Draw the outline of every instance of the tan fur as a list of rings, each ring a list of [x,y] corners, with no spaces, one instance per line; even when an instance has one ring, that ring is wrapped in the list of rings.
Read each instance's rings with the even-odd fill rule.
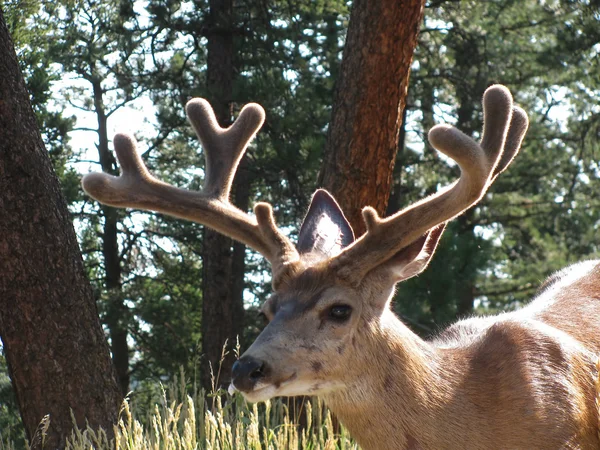
[[[599,449],[595,382],[597,375],[596,361],[600,343],[600,262],[579,265],[580,277],[549,296],[542,294],[527,307],[520,311],[457,323],[431,342],[422,341],[397,319],[386,304],[383,311],[370,299],[391,294],[380,289],[388,283],[378,275],[366,279],[358,290],[351,290],[333,276],[325,264],[313,267],[291,281],[286,290],[275,295],[263,308],[272,319],[271,304],[276,301],[280,323],[273,322],[246,353],[267,360],[273,369],[272,379],[286,379],[294,374],[294,381],[270,395],[316,394],[321,396],[364,449],[562,449]],[[319,311],[340,299],[357,307],[355,323],[327,330],[318,326]],[[323,293],[311,310],[298,313],[318,291]],[[247,393],[249,400],[264,400]]]
[[[234,381],[249,401],[262,401],[275,396],[318,395],[323,398],[365,450],[415,449],[599,449],[597,392],[600,315],[600,265],[598,261],[571,266],[547,281],[537,299],[520,311],[492,317],[472,318],[456,323],[431,342],[423,341],[395,317],[388,306],[396,284],[425,270],[447,221],[478,201],[518,152],[528,124],[526,113],[512,104],[512,96],[504,86],[491,86],[484,95],[484,132],[480,144],[448,125],[435,126],[428,135],[433,146],[455,160],[462,170],[458,182],[384,220],[372,208],[362,211],[368,232],[357,240],[348,239],[352,232],[335,201],[321,190],[312,200],[335,219],[325,235],[340,239],[333,252],[318,245],[322,235],[304,234],[304,243],[297,250],[276,226],[270,204],[257,203],[254,218],[234,207],[228,199],[235,170],[249,142],[264,120],[264,113],[258,105],[247,105],[233,126],[221,130],[207,101],[194,98],[187,106],[188,116],[204,147],[207,163],[204,191],[190,192],[162,183],[149,173],[135,149],[135,139],[119,134],[113,141],[122,170],[120,178],[104,174],[89,174],[82,180],[85,191],[99,200],[113,206],[149,209],[202,223],[254,248],[272,262],[274,294],[262,308],[270,323],[234,366]],[[343,317],[332,311],[341,308]]]

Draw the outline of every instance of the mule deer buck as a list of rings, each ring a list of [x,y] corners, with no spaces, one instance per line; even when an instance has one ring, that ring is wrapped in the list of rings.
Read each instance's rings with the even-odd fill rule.
[[[484,96],[484,130],[480,144],[448,125],[438,125],[428,133],[431,145],[455,161],[462,171],[459,180],[444,190],[382,220],[369,206],[362,211],[367,232],[357,239],[334,199],[325,190],[316,191],[295,245],[277,228],[270,204],[256,203],[255,218],[235,208],[228,200],[234,172],[248,144],[264,121],[264,112],[257,104],[246,105],[231,128],[221,130],[208,103],[200,98],[189,101],[186,112],[206,152],[206,173],[203,192],[189,192],[164,183],[151,176],[136,151],[134,138],[118,134],[113,142],[123,171],[120,177],[94,173],[84,177],[83,188],[93,197],[109,205],[157,211],[204,224],[251,247],[268,259],[272,267],[274,293],[261,308],[270,323],[234,366],[232,386],[254,403],[276,396],[320,395],[364,449],[521,449],[600,448],[596,398],[597,354],[600,350],[600,264],[596,260],[572,266],[550,279],[536,299],[523,309],[498,316],[466,319],[454,324],[433,341],[425,341],[416,336],[389,310],[396,283],[421,273],[431,259],[446,223],[476,203],[518,152],[529,122],[526,113],[512,103],[512,96],[504,86],[489,87]]]

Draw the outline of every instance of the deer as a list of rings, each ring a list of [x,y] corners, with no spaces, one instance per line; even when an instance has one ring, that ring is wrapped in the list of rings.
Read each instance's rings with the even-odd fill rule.
[[[150,174],[137,151],[134,137],[117,133],[114,144],[122,175],[91,173],[82,178],[83,189],[92,197],[108,205],[149,210],[200,223],[241,242],[265,257],[271,265],[273,293],[260,308],[269,323],[233,366],[231,390],[237,390],[250,402],[262,402],[277,396],[320,396],[364,450],[412,449],[600,449],[597,382],[600,345],[600,260],[585,261],[567,268],[550,278],[532,301],[521,309],[494,316],[472,317],[458,321],[428,341],[414,334],[392,311],[390,306],[397,284],[424,271],[432,258],[446,223],[480,201],[495,180],[516,157],[529,125],[527,113],[515,104],[508,88],[493,84],[483,95],[483,131],[480,143],[450,125],[436,125],[427,133],[430,144],[459,165],[461,175],[454,183],[384,219],[368,206],[361,211],[367,231],[357,238],[335,199],[324,189],[315,191],[295,244],[277,227],[271,204],[256,202],[253,216],[234,207],[229,200],[233,177],[246,148],[265,120],[265,111],[257,104],[246,105],[230,128],[221,129],[207,100],[196,98],[187,102],[186,113],[205,151],[206,166],[203,190],[189,191],[164,183]]]

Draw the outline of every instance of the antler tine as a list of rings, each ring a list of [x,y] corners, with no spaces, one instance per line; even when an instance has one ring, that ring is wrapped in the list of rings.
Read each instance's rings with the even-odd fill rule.
[[[208,101],[202,98],[197,98],[189,101],[186,106],[187,115],[204,149],[206,162],[203,192],[209,195],[214,195],[221,199],[228,199],[235,172],[248,144],[263,124],[265,117],[265,112],[260,105],[251,103],[244,106],[238,117],[232,125],[226,129],[221,128],[218,123],[213,110]]]
[[[517,106],[513,106],[512,116],[503,152],[501,157],[494,171],[492,182],[496,179],[495,178],[507,168],[518,153],[529,125],[528,117],[525,111],[521,108]]]
[[[91,173],[84,176],[82,180],[82,186],[85,192],[102,203],[116,207],[126,207],[139,202],[141,196],[133,188],[137,186],[143,188],[148,180],[155,181],[147,169],[136,150],[136,141],[134,137],[127,134],[116,134],[113,139],[114,148],[121,168],[122,175],[117,177],[103,173]]]
[[[429,131],[429,140],[434,147],[456,161],[461,170],[461,176],[456,182],[439,192],[412,205],[394,215],[384,219],[380,218],[375,210],[369,207],[363,209],[363,216],[367,229],[366,233],[331,261],[341,277],[357,283],[371,270],[394,255],[433,228],[455,217],[474,204],[483,196],[497,175],[505,169],[517,153],[527,127],[527,117],[523,110],[513,107],[511,94],[505,86],[496,85],[487,89],[483,97],[484,119],[484,132],[480,144],[450,125],[437,125]]]
[[[204,99],[192,99],[186,107],[188,116],[202,143],[206,156],[206,164],[204,190],[199,192],[180,189],[158,180],[150,174],[136,150],[136,140],[131,136],[117,133],[113,142],[121,168],[121,175],[117,177],[102,173],[90,173],[83,177],[82,188],[91,196],[101,202],[116,207],[128,207],[155,211],[200,223],[247,245],[265,256],[273,266],[274,273],[280,273],[287,263],[298,259],[298,255],[293,245],[276,226],[270,205],[260,204],[270,212],[259,221],[229,203],[229,194],[235,172],[248,144],[264,121],[264,110],[257,104],[246,105],[233,125],[227,129],[222,129],[218,124],[210,104]]]

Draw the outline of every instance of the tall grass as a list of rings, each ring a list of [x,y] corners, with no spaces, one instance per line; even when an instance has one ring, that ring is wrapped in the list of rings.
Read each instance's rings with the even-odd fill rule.
[[[231,395],[219,389],[221,368],[228,351],[225,343],[216,375],[210,366],[213,390],[209,395],[198,387],[196,375],[190,384],[182,370],[169,385],[156,390],[156,385],[150,387],[150,393],[133,392],[122,404],[118,422],[114,427],[114,438],[109,438],[105,430],[81,429],[75,427],[67,441],[66,450],[240,450],[244,449],[259,450],[355,450],[359,449],[344,429],[334,424],[330,413],[318,399],[299,403],[293,399],[277,399],[259,404],[248,404],[240,394]],[[46,417],[40,424],[33,439],[43,443],[50,419]],[[7,438],[3,438],[0,429],[0,450],[20,450]],[[239,358],[239,343],[232,350]]]
[[[105,432],[90,429],[73,431],[67,443],[67,450],[113,449],[120,450],[229,450],[240,449],[263,450],[274,449],[345,450],[358,449],[344,429],[336,431],[330,414],[320,402],[305,401],[302,413],[305,420],[304,426],[297,425],[287,403],[281,400],[270,401],[260,405],[246,403],[240,395],[232,397],[220,392],[214,395],[214,407],[208,409],[203,395],[193,396],[189,395],[181,402],[169,399],[166,390],[162,399],[146,417],[136,417],[135,408],[127,399],[123,404],[119,421],[114,429],[115,439],[109,441]]]
[[[292,400],[278,399],[260,404],[249,404],[239,395],[231,396],[224,391],[215,392],[208,396],[201,390],[189,391],[182,373],[170,387],[162,388],[160,398],[156,398],[150,411],[142,406],[136,406],[136,397],[124,400],[118,423],[114,428],[114,438],[109,439],[104,430],[74,429],[67,441],[66,450],[246,450],[360,450],[343,427],[335,426],[330,413],[319,400],[305,401],[297,411]],[[34,439],[43,439],[49,424],[46,417],[39,426]],[[17,450],[9,440],[3,438],[0,429],[0,450]],[[596,380],[596,405],[600,411],[600,376]],[[600,373],[600,358],[596,363]]]
[[[330,413],[319,400],[306,401],[298,406],[294,400],[278,399],[260,404],[248,404],[239,393],[233,396],[221,390],[206,396],[204,391],[186,383],[182,372],[170,385],[164,388],[160,385],[160,394],[151,401],[135,393],[123,402],[118,421],[114,428],[114,438],[109,438],[105,430],[83,429],[74,428],[67,440],[66,450],[204,450],[239,450],[243,449],[260,450],[335,450],[354,450],[359,449],[344,429],[334,424]],[[40,424],[34,440],[43,442],[49,424],[47,419]],[[17,450],[8,439],[2,439],[2,430],[0,430],[0,450]]]

